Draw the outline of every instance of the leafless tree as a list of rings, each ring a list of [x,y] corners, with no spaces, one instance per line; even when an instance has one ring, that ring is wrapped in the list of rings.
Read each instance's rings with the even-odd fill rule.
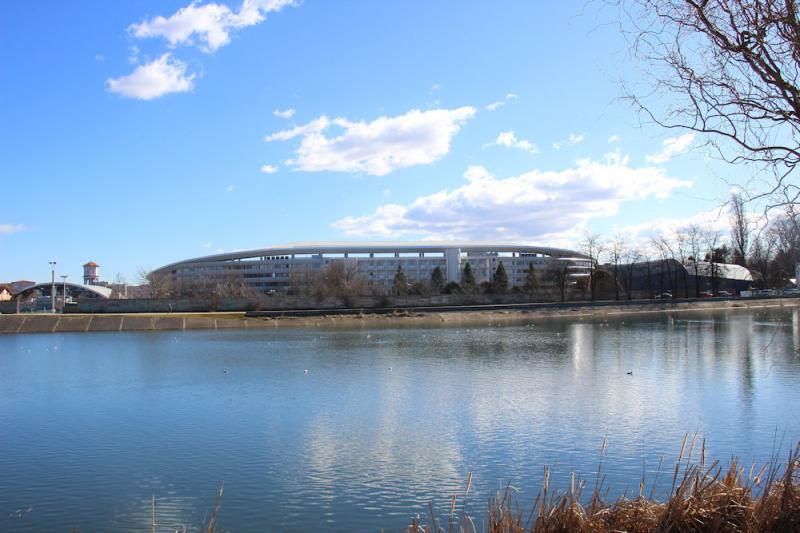
[[[675,254],[673,245],[667,237],[663,235],[658,235],[651,240],[652,248],[657,251],[660,258],[659,279],[659,292],[664,293],[665,288],[669,289],[670,294],[675,297],[677,293],[677,280],[679,273],[676,271],[674,262],[675,258]],[[664,279],[666,273],[666,285]]]
[[[731,242],[733,249],[733,255],[732,259],[733,263],[744,266],[748,255],[748,249],[751,231],[750,226],[745,209],[744,200],[741,193],[735,193],[731,195],[730,206]]]
[[[615,299],[619,301],[620,297],[621,273],[620,265],[626,253],[625,241],[621,235],[615,235],[609,246],[609,258],[611,263],[615,289]]]
[[[638,265],[642,260],[642,252],[638,249],[630,249],[625,252],[624,257],[625,262],[628,263],[627,273],[627,277],[625,281],[625,286],[628,300],[632,300],[633,296],[634,278]]]
[[[663,127],[697,132],[725,161],[733,163],[753,163],[764,172],[757,172],[746,187],[751,199],[758,197],[768,199],[768,210],[776,204],[796,203],[800,194],[798,182],[790,177],[800,161],[800,17],[794,0],[604,0],[619,9],[621,29],[629,38],[632,53],[642,67],[640,76],[625,85],[625,95],[645,118]]]
[[[116,299],[121,299],[127,297],[127,283],[122,273],[118,272],[115,277],[114,281],[111,286],[112,289],[111,298]]]
[[[700,279],[699,264],[703,250],[703,231],[699,226],[692,224],[679,231],[681,241],[685,247],[686,253],[688,253],[686,260],[693,273],[695,285],[695,297],[700,297]]]
[[[327,297],[335,297],[343,299],[347,305],[352,297],[361,295],[365,290],[365,285],[358,275],[358,271],[355,265],[346,264],[342,261],[333,261],[325,267],[313,283],[312,292],[317,298],[321,299]]]
[[[567,297],[567,286],[569,283],[569,262],[560,259],[556,259],[549,264],[545,270],[544,275],[544,279],[556,286],[562,302],[566,301]]]
[[[719,289],[720,267],[718,265],[726,260],[718,254],[718,248],[720,241],[720,234],[717,230],[707,229],[702,232],[702,237],[706,251],[705,259],[709,264],[709,274],[711,282],[711,293],[715,295]]]
[[[595,300],[595,292],[596,286],[595,279],[595,275],[598,265],[600,256],[603,252],[606,245],[601,239],[600,234],[592,233],[586,231],[580,244],[582,252],[591,259],[589,282],[589,288],[591,300]]]
[[[138,272],[140,284],[150,286],[150,294],[152,298],[168,298],[176,296],[179,290],[177,285],[169,274],[162,274],[150,271],[141,267]]]

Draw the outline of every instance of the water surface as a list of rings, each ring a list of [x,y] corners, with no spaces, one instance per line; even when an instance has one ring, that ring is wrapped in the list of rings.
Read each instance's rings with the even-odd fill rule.
[[[431,498],[443,510],[451,493],[462,491],[467,472],[474,472],[475,488],[467,507],[481,516],[487,496],[512,481],[524,502],[532,499],[541,484],[543,465],[551,465],[554,485],[564,487],[572,469],[593,481],[603,440],[609,440],[604,469],[609,494],[636,493],[641,476],[654,482],[660,456],[670,467],[686,432],[706,437],[709,456],[725,460],[736,454],[746,462],[767,460],[776,445],[790,446],[800,435],[800,317],[797,310],[678,313],[604,320],[541,320],[515,327],[220,331],[0,335],[0,531],[68,531],[73,524],[83,531],[150,531],[150,498],[154,495],[160,531],[172,531],[180,525],[198,527],[211,510],[222,479],[226,484],[219,521],[226,531],[291,530],[400,530],[418,513],[425,514]],[[664,472],[658,484],[665,491],[669,475]]]

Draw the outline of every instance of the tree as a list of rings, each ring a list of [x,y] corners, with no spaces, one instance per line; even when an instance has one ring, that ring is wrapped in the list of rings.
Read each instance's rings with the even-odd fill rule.
[[[408,294],[408,283],[404,271],[402,270],[402,266],[399,265],[393,280],[393,291],[395,295],[402,296]]]
[[[750,226],[748,222],[743,199],[741,193],[735,193],[731,195],[730,206],[731,240],[733,249],[732,258],[732,262],[745,267],[748,254],[748,249],[750,237]]]
[[[461,287],[465,292],[469,293],[474,292],[477,286],[475,278],[472,269],[471,264],[467,261],[463,270],[461,283]]]
[[[538,279],[533,263],[529,261],[528,267],[526,271],[525,282],[523,287],[526,292],[532,295],[539,289],[539,283]]]
[[[151,298],[172,298],[180,295],[178,286],[170,274],[162,274],[153,272],[149,272],[145,269],[140,268],[139,272],[140,280],[140,284],[145,285],[149,285]]]
[[[769,278],[770,265],[774,255],[774,244],[772,240],[759,235],[753,242],[750,248],[750,253],[747,260],[747,264],[748,268],[755,272],[760,276],[759,285],[763,285],[763,282]]]
[[[431,273],[431,286],[432,290],[436,293],[441,293],[444,286],[444,277],[441,269],[438,265]]]
[[[712,230],[707,230],[703,232],[703,239],[707,250],[705,258],[708,263],[710,268],[711,288],[712,294],[716,294],[719,289],[719,269],[717,260],[718,258],[714,253],[717,248],[720,237],[719,232]]]
[[[359,278],[356,266],[352,265],[347,265],[341,261],[332,261],[317,275],[312,284],[312,294],[319,299],[330,297],[342,298],[344,305],[349,305],[352,297],[360,295],[364,292],[365,288],[363,281]]]
[[[462,287],[458,283],[454,282],[448,282],[443,288],[441,293],[449,295],[452,294],[462,294]]]
[[[622,29],[631,39],[633,56],[641,60],[642,72],[625,89],[625,95],[643,115],[662,127],[682,129],[700,134],[705,142],[714,147],[725,161],[732,163],[755,163],[769,171],[760,183],[750,183],[746,190],[755,191],[750,197],[767,197],[782,205],[797,203],[800,187],[790,176],[800,162],[800,76],[800,15],[794,0],[606,0],[609,4],[622,7]]]
[[[115,277],[114,281],[111,285],[112,290],[110,298],[114,299],[120,299],[127,298],[127,283],[122,273],[118,272]]]
[[[642,256],[641,252],[637,249],[633,249],[626,252],[625,259],[628,264],[627,272],[627,276],[625,280],[626,291],[628,300],[631,300],[633,296],[634,276],[636,273],[637,264],[641,260]]]
[[[693,224],[681,230],[681,239],[685,246],[688,254],[687,261],[691,263],[695,284],[695,297],[700,297],[700,280],[699,267],[700,255],[702,252],[702,242],[703,232],[699,226]]]
[[[560,297],[560,301],[563,302],[566,300],[566,290],[569,279],[568,262],[557,258],[547,268],[545,274],[545,279],[555,285],[559,291]]]
[[[599,234],[594,234],[586,232],[581,243],[582,252],[589,257],[591,262],[590,266],[589,287],[588,286],[591,296],[591,300],[595,300],[595,273],[598,267],[599,257],[602,253],[604,249],[604,244],[601,240]]]
[[[508,276],[502,261],[500,261],[496,270],[494,274],[494,278],[492,282],[492,289],[495,293],[502,294],[507,292],[509,283]]]
[[[623,238],[617,234],[611,244],[610,253],[611,262],[612,260],[615,296],[616,301],[620,299],[620,278],[621,272],[620,265],[621,259],[625,251],[625,246]]]

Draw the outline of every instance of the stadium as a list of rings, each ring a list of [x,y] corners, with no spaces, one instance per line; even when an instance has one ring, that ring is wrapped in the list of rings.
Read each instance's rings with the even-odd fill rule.
[[[409,283],[430,282],[432,274],[437,267],[442,271],[445,283],[460,283],[466,263],[470,264],[476,283],[489,282],[501,262],[507,273],[510,287],[524,285],[530,264],[541,275],[553,266],[564,265],[572,283],[583,277],[588,277],[591,271],[591,258],[572,250],[519,244],[463,242],[422,242],[343,243],[302,243],[212,255],[179,261],[154,270],[150,275],[179,285],[220,281],[240,283],[259,293],[288,292],[291,288],[311,284],[317,276],[333,263],[339,263],[373,290],[389,290],[400,267]]]

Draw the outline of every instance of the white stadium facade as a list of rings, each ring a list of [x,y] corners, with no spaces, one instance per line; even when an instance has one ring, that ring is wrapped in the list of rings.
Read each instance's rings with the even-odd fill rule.
[[[430,282],[433,271],[439,266],[446,282],[460,283],[464,267],[469,262],[477,283],[490,281],[498,266],[502,262],[511,287],[525,285],[527,268],[532,264],[540,276],[554,265],[564,265],[572,281],[589,276],[591,269],[591,258],[572,250],[518,244],[465,242],[422,242],[339,243],[298,243],[260,249],[212,255],[176,262],[155,270],[152,274],[178,283],[207,282],[217,279],[235,279],[259,293],[284,292],[297,284],[308,283],[333,262],[340,262],[366,284],[377,291],[391,288],[398,267],[402,268],[409,283]]]

